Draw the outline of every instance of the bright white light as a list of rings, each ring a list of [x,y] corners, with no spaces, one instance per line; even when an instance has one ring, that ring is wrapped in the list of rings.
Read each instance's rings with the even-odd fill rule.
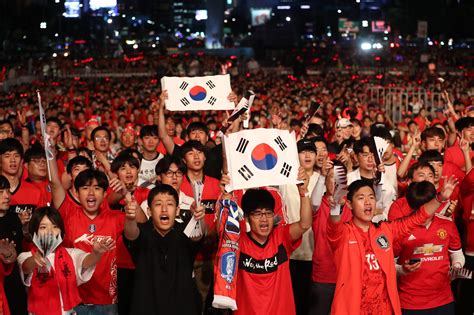
[[[248,32],[249,37],[251,34],[251,32]]]
[[[107,18],[107,23],[110,24],[112,24],[113,21],[110,17],[108,20]]]
[[[374,43],[373,45],[372,43],[372,48],[375,49],[382,49],[383,47],[381,43]]]
[[[40,29],[46,29],[47,27],[47,23],[45,22],[41,22],[40,25]]]
[[[382,38],[386,41],[388,40],[388,37],[386,37]]]
[[[26,39],[28,37],[25,35],[24,34],[23,39]]]
[[[386,31],[385,29],[384,34],[388,34],[389,33],[387,29]]]
[[[151,25],[154,25],[156,23],[150,20],[147,20],[147,23]]]
[[[136,44],[136,41],[134,40],[127,40],[125,41],[127,45],[132,45]]]
[[[60,3],[60,0],[55,0],[55,3]]]
[[[441,41],[440,44],[442,46],[444,46],[445,45],[444,41]]]
[[[224,23],[228,23],[228,20],[226,19],[225,18]]]
[[[448,45],[451,46],[453,45],[453,40],[451,37],[448,41]]]
[[[186,32],[190,32],[190,29],[188,28],[186,28]]]
[[[363,28],[364,27],[368,27],[369,25],[368,20],[363,20],[362,23]]]
[[[232,21],[235,22],[236,20],[236,18],[232,18]]]
[[[339,9],[338,8],[337,13],[341,14],[343,12],[341,11],[343,10]]]
[[[330,33],[329,31],[327,34],[328,37],[331,37],[332,35],[331,31]]]
[[[365,42],[361,44],[361,49],[364,50],[369,50],[373,47],[372,46],[370,43],[366,42]]]
[[[126,18],[126,14],[122,14],[122,18]]]
[[[135,44],[131,47],[133,47],[133,49],[138,49],[138,44]]]
[[[360,3],[360,0],[356,0],[356,3]]]
[[[65,56],[63,57],[68,57],[69,56],[69,52],[65,52],[63,55]]]
[[[135,21],[136,19],[135,15],[134,17],[133,15],[132,20]]]
[[[155,38],[156,41],[159,41],[160,39],[159,35],[158,37],[157,35]]]
[[[290,10],[291,8],[291,6],[287,5],[281,5],[276,7],[278,8],[276,9],[281,10]]]
[[[428,45],[431,46],[433,45],[433,43],[430,39],[430,41],[428,41]]]
[[[312,8],[309,6],[311,5],[302,5],[301,4],[300,9],[304,9],[304,10]]]
[[[156,44],[152,44],[152,48],[156,48]]]
[[[54,58],[58,57],[57,56],[57,53],[53,53],[52,56]]]
[[[284,19],[288,22],[290,22],[291,21],[291,17],[288,16]]]
[[[114,31],[114,35],[115,37],[119,37],[119,31],[115,30]]]
[[[57,37],[60,35],[57,33],[56,32],[54,36]]]
[[[208,19],[208,14],[207,10],[197,10],[196,9],[195,18],[197,21],[206,20]]]

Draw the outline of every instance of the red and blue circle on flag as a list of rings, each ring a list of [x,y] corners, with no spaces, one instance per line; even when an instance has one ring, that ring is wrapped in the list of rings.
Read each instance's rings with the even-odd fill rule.
[[[189,94],[192,100],[197,101],[201,101],[205,99],[207,95],[207,93],[205,89],[201,86],[195,85],[197,86],[192,87],[190,90]]]
[[[263,170],[269,170],[273,169],[276,165],[278,160],[277,154],[272,147],[265,143],[262,143],[254,147],[251,154],[251,158],[253,163],[258,169]]]

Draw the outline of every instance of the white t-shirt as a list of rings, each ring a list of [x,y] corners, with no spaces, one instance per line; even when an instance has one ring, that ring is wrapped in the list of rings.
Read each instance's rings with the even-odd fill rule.
[[[160,153],[159,152],[157,156],[155,159],[151,160],[147,160],[144,158],[142,158],[140,168],[138,175],[138,186],[142,186],[145,183],[154,183],[156,179],[156,177],[155,168],[159,160],[163,158],[164,156]],[[150,188],[149,186],[146,187]]]

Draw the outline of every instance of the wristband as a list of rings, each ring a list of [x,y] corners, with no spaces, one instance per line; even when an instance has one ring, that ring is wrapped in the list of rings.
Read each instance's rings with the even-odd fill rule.
[[[435,197],[438,202],[443,203],[449,200],[449,198],[446,199],[442,198],[441,194],[439,191],[436,195],[436,197]]]
[[[309,191],[307,191],[304,193],[300,191],[299,193],[300,197],[303,197],[301,198],[305,197],[309,197],[310,195]]]

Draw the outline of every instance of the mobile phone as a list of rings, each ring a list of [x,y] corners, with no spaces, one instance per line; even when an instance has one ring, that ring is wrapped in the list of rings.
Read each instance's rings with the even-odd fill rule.
[[[421,258],[411,258],[408,263],[410,265],[412,265],[421,261]]]

